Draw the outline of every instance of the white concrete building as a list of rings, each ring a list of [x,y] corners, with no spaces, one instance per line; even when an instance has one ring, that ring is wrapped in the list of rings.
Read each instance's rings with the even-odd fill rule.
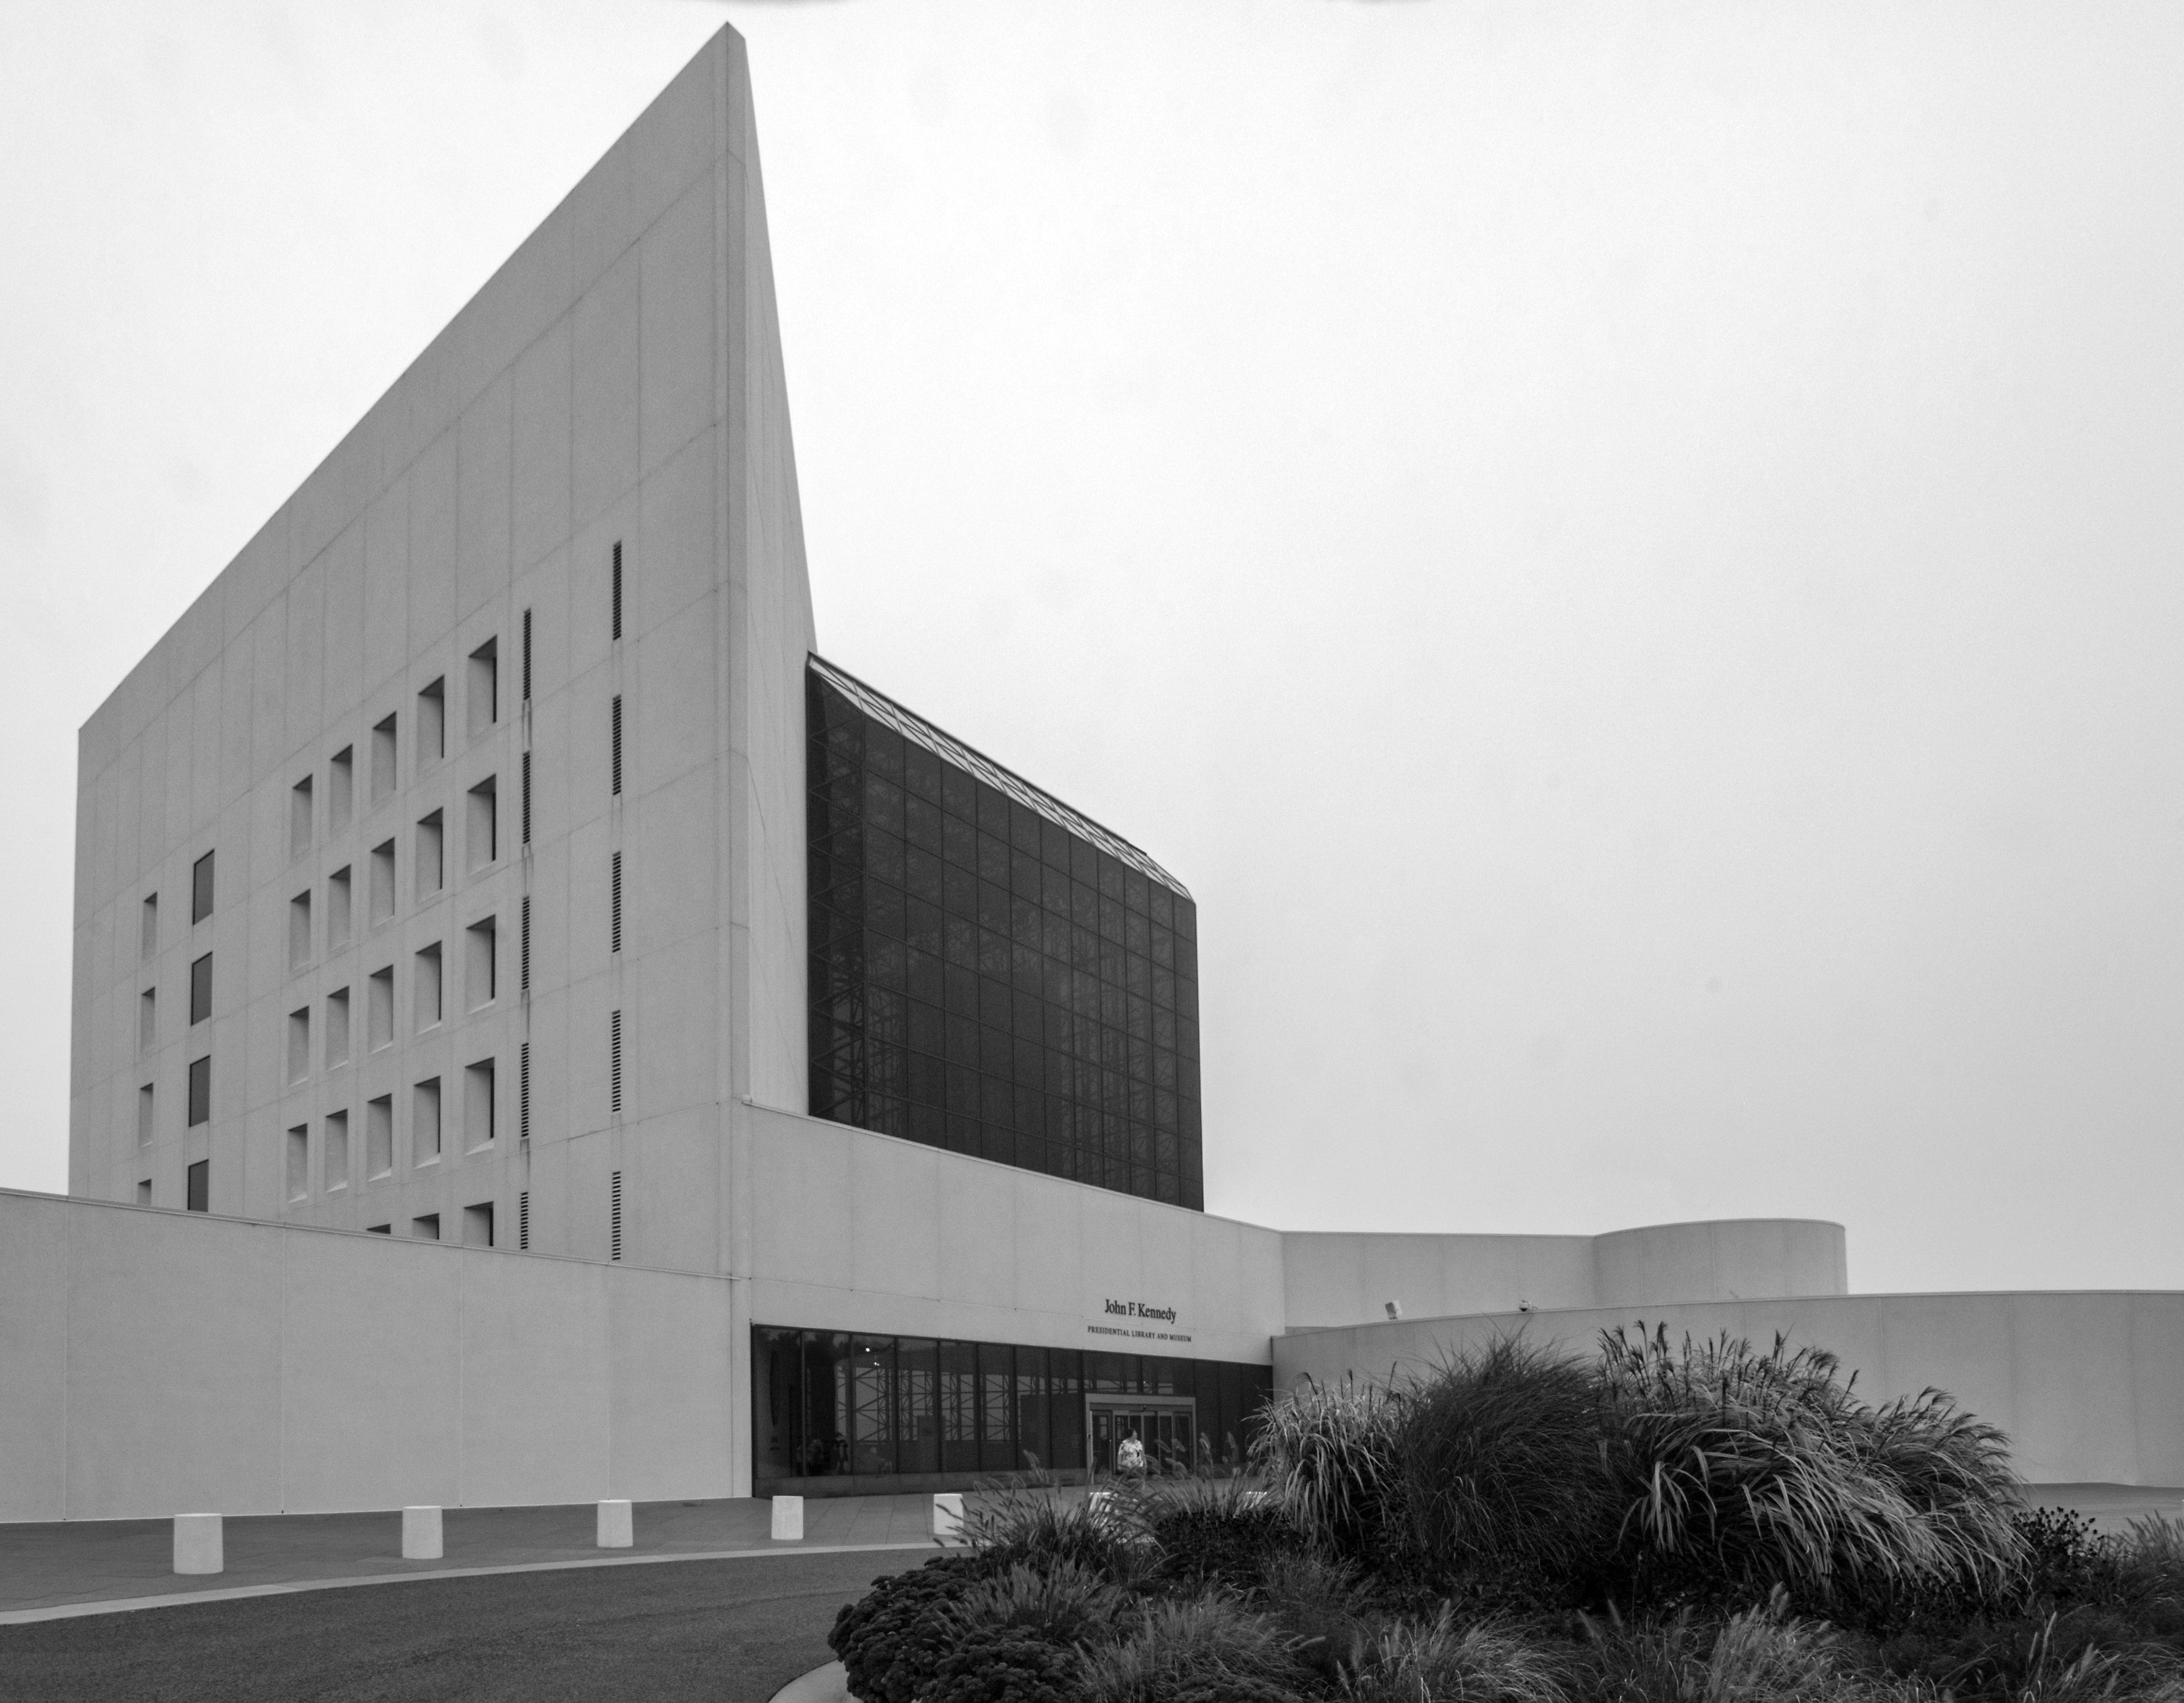
[[[1544,1238],[1291,1236],[1203,1213],[1194,903],[1150,856],[817,657],[744,43],[723,29],[416,361],[99,709],[81,735],[70,1199],[0,1194],[0,1519],[710,1495],[953,1483],[1034,1459],[1080,1471],[1129,1426],[1198,1460],[1234,1451],[1294,1329],[1362,1327],[1388,1310],[1454,1316],[1843,1295],[1842,1231],[1802,1220]]]

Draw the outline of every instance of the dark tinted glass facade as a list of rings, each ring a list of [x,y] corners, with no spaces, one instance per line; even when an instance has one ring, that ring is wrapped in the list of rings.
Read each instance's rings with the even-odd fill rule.
[[[807,682],[811,1102],[812,1115],[1193,1209],[1203,1207],[1195,906],[1139,852],[816,659]]]
[[[1128,1405],[1128,1397],[1190,1400],[1193,1422],[1190,1457],[1167,1463],[1218,1473],[1240,1466],[1273,1387],[1270,1366],[1162,1357],[756,1326],[753,1329],[754,1477],[777,1492],[788,1481],[813,1481],[805,1488],[850,1490],[843,1480],[967,1478],[1040,1467],[1069,1475],[1086,1469],[1088,1419],[1096,1405]]]

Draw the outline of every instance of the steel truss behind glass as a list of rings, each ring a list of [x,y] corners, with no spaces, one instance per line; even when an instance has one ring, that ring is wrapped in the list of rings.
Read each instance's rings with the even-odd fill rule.
[[[1142,853],[815,657],[807,676],[811,1108],[815,1116],[1193,1209],[1203,1207],[1195,904]]]
[[[1228,1471],[1240,1464],[1273,1388],[1269,1366],[1045,1348],[753,1327],[754,1478],[760,1483],[838,1478],[967,1477],[1041,1468],[1080,1475],[1087,1465],[1087,1411],[1194,1408],[1195,1427],[1144,1434],[1158,1461],[1161,1437],[1182,1437],[1163,1465]]]

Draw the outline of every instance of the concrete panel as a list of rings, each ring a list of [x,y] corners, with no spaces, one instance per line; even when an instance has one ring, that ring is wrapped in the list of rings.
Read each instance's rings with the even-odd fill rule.
[[[210,1223],[190,1216],[74,1206],[68,1236],[67,1517],[74,1518],[126,1517],[150,1506],[243,1513],[280,1510],[280,1269],[275,1232],[259,1226]]]
[[[70,1516],[65,1497],[68,1366],[69,1209],[59,1201],[20,1200],[5,1203],[0,1240],[0,1521],[54,1521]]]
[[[735,1494],[732,1385],[734,1333],[727,1283],[633,1272],[605,1284],[607,1316],[604,1335],[610,1352],[609,1388],[611,1455],[607,1468],[608,1494],[638,1500],[713,1498]]]
[[[443,1295],[451,1300],[459,1286],[462,1331],[462,1501],[473,1506],[595,1500],[609,1494],[610,1357],[604,1276],[597,1268],[501,1256],[487,1251],[443,1246],[436,1251]]]
[[[468,617],[507,588],[511,573],[512,385],[504,373],[490,382],[462,416],[458,442],[457,620]]]
[[[573,312],[571,519],[580,529],[634,485],[639,466],[639,319],[641,270],[638,256],[633,250],[609,269],[580,298]]]
[[[512,557],[517,570],[523,570],[566,543],[571,525],[571,328],[566,318],[554,323],[521,358],[512,371]]]
[[[315,1236],[283,1238],[281,1423],[295,1446],[283,1450],[282,1507],[287,1511],[326,1511],[413,1505],[460,1505],[462,1502],[463,1309],[452,1282],[452,1262],[436,1249],[403,1241]]]
[[[668,460],[716,419],[715,193],[710,171],[705,171],[659,219],[641,241],[641,469],[648,472]],[[712,125],[701,120],[687,126],[699,134],[697,165],[703,170]]]
[[[407,593],[409,623],[408,648],[412,656],[439,642],[454,625],[458,548],[458,442],[455,432],[447,430],[433,439],[413,465],[409,476],[410,518]]]
[[[942,1253],[932,1228],[942,1217],[941,1179],[930,1149],[890,1142],[881,1147],[855,1147],[850,1193],[844,1205],[850,1220],[850,1263],[847,1272],[835,1276],[853,1288],[883,1291],[908,1296],[933,1297],[942,1293]]]

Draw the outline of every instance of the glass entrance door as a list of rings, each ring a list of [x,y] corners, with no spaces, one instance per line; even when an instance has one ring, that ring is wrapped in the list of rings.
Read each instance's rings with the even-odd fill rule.
[[[1096,1474],[1115,1475],[1124,1444],[1134,1438],[1141,1446],[1148,1472],[1186,1472],[1194,1464],[1196,1438],[1195,1402],[1187,1398],[1113,1397],[1088,1399],[1088,1422],[1092,1468]]]

